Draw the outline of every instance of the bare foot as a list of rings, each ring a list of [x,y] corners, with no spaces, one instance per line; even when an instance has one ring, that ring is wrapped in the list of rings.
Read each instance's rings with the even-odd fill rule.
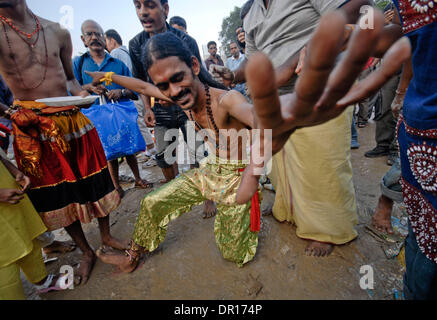
[[[329,243],[325,243],[316,241],[311,241],[305,250],[305,254],[308,256],[312,256],[319,257],[329,256],[332,252],[334,248],[334,245]]]
[[[141,180],[137,180],[135,183],[135,188],[145,189],[152,188],[153,188],[153,183],[146,181],[148,180],[143,179]]]
[[[104,246],[111,247],[111,248],[123,251],[128,249],[129,247],[129,240],[119,240],[111,236],[106,239],[102,239],[102,246]]]
[[[74,277],[74,281],[75,285],[84,285],[87,283],[89,279],[95,263],[96,261],[96,255],[91,251],[91,252],[86,254],[84,253],[82,257],[82,262],[81,260],[80,265],[77,272]]]
[[[389,234],[393,234],[391,223],[391,214],[393,205],[393,201],[383,195],[380,196],[377,207],[373,216],[372,217],[372,226],[376,228],[378,231],[385,232]]]
[[[45,254],[59,253],[66,253],[74,251],[76,249],[76,245],[74,242],[70,241],[60,242],[62,241],[55,241],[50,245],[48,246],[43,248],[43,250]]]
[[[96,253],[99,259],[103,261],[104,263],[118,266],[121,271],[125,273],[129,273],[134,271],[138,265],[139,260],[135,261],[132,261],[128,255],[108,250],[102,249],[102,248],[96,251]]]
[[[212,218],[213,217],[217,214],[217,210],[216,206],[214,202],[210,200],[206,200],[204,203],[203,216],[204,219]]]

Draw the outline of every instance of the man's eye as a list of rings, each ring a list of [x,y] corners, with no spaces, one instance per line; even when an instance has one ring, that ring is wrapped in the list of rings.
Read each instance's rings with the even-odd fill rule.
[[[183,80],[184,76],[185,75],[181,74],[176,76],[172,79],[174,81],[171,81],[175,83],[177,82],[181,82]]]
[[[161,84],[163,85],[159,85],[157,86],[159,90],[164,91],[166,91],[169,87],[169,85],[167,84]]]

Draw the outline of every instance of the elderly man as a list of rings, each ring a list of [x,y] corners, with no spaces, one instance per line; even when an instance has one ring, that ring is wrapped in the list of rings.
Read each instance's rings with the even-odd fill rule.
[[[89,245],[82,230],[81,223],[90,223],[93,219],[98,218],[102,241],[104,245],[122,249],[126,246],[111,236],[110,232],[109,215],[120,203],[120,197],[115,190],[108,171],[106,158],[96,130],[90,122],[76,106],[50,108],[44,104],[35,102],[37,99],[68,96],[68,91],[75,95],[89,95],[80,86],[74,77],[71,59],[72,49],[70,34],[58,24],[35,16],[28,7],[25,0],[1,0],[0,5],[0,13],[2,17],[3,31],[0,37],[0,73],[11,90],[16,100],[11,108],[0,103],[0,115],[8,115],[13,121],[15,155],[19,169],[31,179],[32,187],[27,193],[49,231],[64,227],[83,253],[82,260],[76,278],[77,282],[87,283],[97,256]],[[22,32],[27,37],[21,37]]]
[[[102,85],[93,87],[91,79],[84,71],[98,71],[113,72],[119,75],[128,76],[132,76],[131,72],[123,62],[110,56],[105,50],[105,41],[103,31],[99,24],[91,20],[87,20],[82,25],[82,41],[89,51],[80,57],[76,57],[73,62],[74,66],[74,71],[76,78],[82,86],[82,88],[93,94],[105,94],[110,100],[120,100],[137,99],[136,95],[130,90],[119,86],[108,86]],[[136,155],[126,155],[126,160],[135,178],[135,187],[143,188],[147,188],[153,185],[141,178],[136,157]],[[120,197],[124,197],[124,191],[120,185],[119,176],[119,166],[118,159],[114,159],[107,162],[115,188],[119,193]]]
[[[105,32],[106,44],[106,48],[110,53],[111,56],[124,62],[132,73],[132,61],[128,50],[123,44],[122,38],[116,30],[111,29]],[[156,150],[154,141],[149,129],[146,124],[144,118],[144,106],[140,98],[134,101],[138,114],[138,125],[145,141],[147,149],[145,153],[143,154],[144,158],[148,159],[147,163],[143,166],[155,166],[156,162],[153,158],[156,154]]]

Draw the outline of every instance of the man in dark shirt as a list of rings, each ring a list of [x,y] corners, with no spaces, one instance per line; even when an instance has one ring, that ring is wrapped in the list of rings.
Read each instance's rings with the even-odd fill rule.
[[[6,84],[1,76],[0,77],[0,103],[4,105],[8,106],[12,105],[13,101],[13,97],[12,93]],[[0,136],[0,146],[7,154],[7,152],[9,145],[9,134],[5,132],[6,136],[7,137],[4,137]],[[5,118],[1,117],[0,118],[0,124],[10,129],[12,129],[11,121]]]
[[[196,41],[187,34],[170,26],[166,21],[169,10],[168,0],[134,0],[134,4],[136,8],[137,15],[144,29],[144,30],[136,36],[130,41],[129,46],[133,67],[133,76],[142,80],[151,82],[147,73],[148,66],[144,64],[143,58],[147,50],[147,45],[149,41],[154,35],[167,32],[171,32],[181,39],[196,58],[201,61],[200,53]],[[148,127],[155,127],[155,136],[157,148],[157,153],[156,158],[158,166],[161,168],[165,178],[165,183],[173,179],[178,175],[178,166],[176,162],[170,164],[164,159],[165,151],[174,141],[165,141],[164,136],[168,129],[181,129],[186,141],[186,125],[188,118],[179,106],[165,103],[158,101],[154,104],[152,112],[150,97],[140,95],[145,107],[144,117]],[[202,68],[199,77],[208,84],[215,87],[219,85],[212,80],[206,69]],[[204,210],[205,216],[212,216],[215,212],[215,208],[213,204],[209,203]]]
[[[210,55],[205,61],[207,69],[209,70],[211,64],[212,65],[217,65],[224,66],[224,63],[220,56],[217,53],[217,46],[216,42],[212,41],[211,41],[207,44],[208,50],[208,51]]]

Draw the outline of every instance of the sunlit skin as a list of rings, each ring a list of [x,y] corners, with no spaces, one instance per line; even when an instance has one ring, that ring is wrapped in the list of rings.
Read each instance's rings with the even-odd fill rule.
[[[269,58],[261,53],[254,55],[247,66],[246,74],[254,105],[247,104],[238,93],[228,93],[215,89],[211,89],[212,101],[212,109],[219,128],[239,128],[246,126],[273,130],[273,139],[270,145],[274,154],[280,150],[293,132],[298,128],[321,124],[340,115],[348,106],[370,95],[384,85],[411,55],[411,47],[408,40],[403,38],[396,42],[385,55],[381,68],[370,77],[355,85],[356,80],[372,53],[384,23],[383,15],[375,12],[375,29],[356,29],[353,33],[344,58],[336,65],[337,56],[341,53],[344,42],[344,32],[347,21],[342,12],[332,12],[322,17],[320,24],[308,46],[303,69],[296,86],[295,93],[279,97],[276,86],[275,72]],[[194,75],[198,74],[198,61],[194,58],[192,71],[175,56],[154,62],[149,71],[153,81],[163,94],[177,103],[185,110],[191,110],[199,124],[203,126],[207,125],[207,119],[204,113],[205,95],[202,85]],[[249,202],[258,187],[257,161],[252,161],[245,171],[237,196],[237,204],[243,204]],[[138,260],[114,253],[99,253],[99,257],[105,262],[119,266],[125,272],[132,272],[138,264]],[[130,250],[131,256],[138,256],[138,252]]]
[[[11,43],[13,53],[26,87],[22,83],[13,59],[10,54],[7,41],[3,30],[0,31],[0,73],[16,99],[24,101],[31,101],[44,98],[68,96],[70,91],[72,95],[86,96],[90,94],[81,88],[74,76],[72,61],[73,48],[69,32],[57,23],[39,17],[41,25],[44,29],[47,46],[48,64],[46,79],[40,86],[34,89],[28,89],[39,83],[43,78],[46,53],[43,34],[41,29],[39,38],[33,49],[27,44],[12,30],[6,25],[7,33]],[[93,249],[89,245],[84,235],[80,222],[77,221],[65,229],[82,251],[82,260],[77,275],[77,281],[83,284],[87,282],[96,259]],[[19,29],[29,33],[36,29],[35,19],[30,13],[25,0],[12,0],[8,1],[0,0],[0,14],[12,20]],[[106,217],[98,219],[103,244],[116,248],[123,249],[127,245],[110,235],[109,216]],[[0,115],[9,107],[0,104]],[[37,34],[31,40],[35,41]]]

